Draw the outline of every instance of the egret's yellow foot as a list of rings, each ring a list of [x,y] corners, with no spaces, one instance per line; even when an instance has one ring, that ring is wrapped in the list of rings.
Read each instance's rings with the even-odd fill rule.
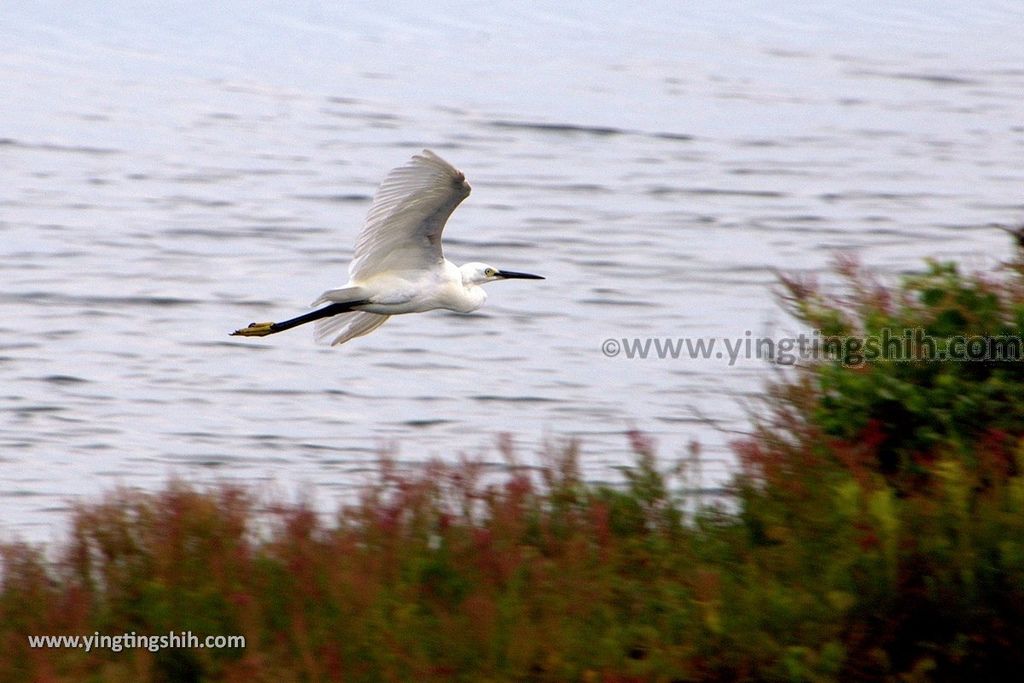
[[[259,323],[253,322],[249,326],[237,330],[230,334],[233,336],[265,336],[274,333],[274,322],[267,322]]]

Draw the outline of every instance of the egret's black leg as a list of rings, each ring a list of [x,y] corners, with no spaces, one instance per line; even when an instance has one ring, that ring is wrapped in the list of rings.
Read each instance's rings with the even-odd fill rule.
[[[369,300],[360,300],[351,302],[333,303],[322,308],[281,322],[252,323],[248,326],[237,330],[230,334],[233,336],[265,336],[276,333],[323,318],[336,315],[354,310],[359,306],[367,304]]]

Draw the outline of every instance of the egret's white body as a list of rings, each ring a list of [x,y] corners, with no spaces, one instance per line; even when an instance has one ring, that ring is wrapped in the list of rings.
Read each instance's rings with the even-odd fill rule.
[[[509,278],[544,279],[536,275],[500,270],[479,262],[468,263],[459,267],[444,258],[441,243],[442,231],[451,213],[471,192],[463,174],[431,151],[425,150],[405,165],[390,172],[376,193],[349,267],[349,280],[344,286],[326,291],[312,303],[314,307],[326,304],[325,308],[279,323],[254,323],[233,333],[242,336],[263,336],[316,320],[316,339],[336,345],[373,331],[393,315],[446,309],[466,314],[482,306],[487,297],[480,284]]]

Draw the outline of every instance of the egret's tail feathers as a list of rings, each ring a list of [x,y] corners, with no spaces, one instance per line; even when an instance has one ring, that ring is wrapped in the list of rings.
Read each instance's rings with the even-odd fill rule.
[[[337,346],[354,338],[368,334],[387,321],[390,316],[362,311],[353,311],[318,320],[315,324],[315,337],[318,342]],[[326,291],[325,295],[331,293]],[[324,300],[322,296],[320,301]]]
[[[351,311],[320,319],[315,324],[315,339],[320,343],[335,345],[341,344],[354,338],[368,334],[384,323],[390,316],[360,311]],[[325,291],[312,303],[313,307],[323,304],[342,303],[358,301],[365,302],[367,292],[360,286],[346,286]]]
[[[325,291],[311,304],[311,307],[316,307],[322,304],[329,303],[343,303],[355,301],[361,301],[366,299],[365,292],[362,287],[354,286],[346,286]]]

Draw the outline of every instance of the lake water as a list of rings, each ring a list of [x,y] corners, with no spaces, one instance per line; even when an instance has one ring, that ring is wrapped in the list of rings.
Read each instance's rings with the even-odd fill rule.
[[[665,459],[682,456],[693,439],[702,442],[704,484],[722,483],[733,466],[727,446],[773,368],[762,361],[608,359],[601,352],[605,338],[781,336],[798,330],[772,299],[773,269],[823,275],[837,250],[852,253],[888,277],[916,269],[928,255],[987,269],[1008,252],[1008,239],[991,225],[1024,219],[1024,11],[1019,1],[856,3],[715,3],[682,9],[678,3],[593,3],[586,10],[520,4],[495,11],[475,4],[391,3],[386,11],[304,3],[253,12],[249,2],[185,3],[171,11],[123,1],[102,3],[5,3],[0,31],[0,532],[44,541],[59,537],[69,504],[119,485],[156,489],[171,475],[198,482],[234,481],[285,497],[306,491],[328,508],[364,483],[384,449],[406,464],[469,455],[498,463],[497,435],[511,432],[523,461],[532,462],[544,443],[579,437],[587,476],[605,480],[631,459],[624,431],[634,426],[653,434]],[[228,332],[251,321],[290,318],[323,290],[345,282],[347,261],[373,191],[386,172],[428,146],[465,171],[475,190],[447,226],[447,257],[547,275],[545,282],[515,281],[489,286],[489,304],[471,317],[439,312],[394,318],[376,332],[337,349],[316,346],[308,327],[260,340],[229,338]]]

